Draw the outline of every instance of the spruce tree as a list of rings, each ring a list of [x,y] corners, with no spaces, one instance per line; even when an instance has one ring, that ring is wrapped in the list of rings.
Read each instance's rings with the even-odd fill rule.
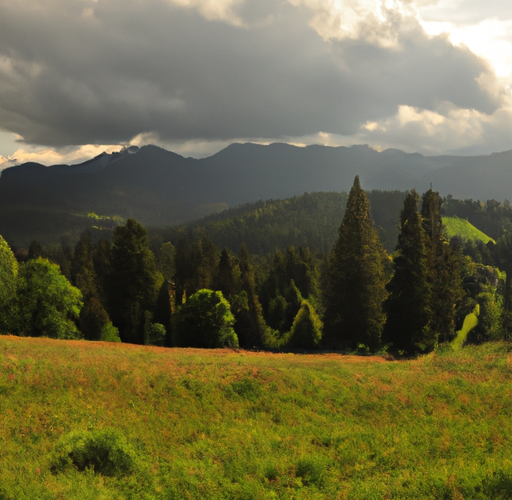
[[[374,350],[380,345],[382,329],[385,319],[382,305],[386,295],[383,262],[385,252],[377,235],[370,213],[369,201],[356,176],[353,186],[350,192],[345,213],[339,229],[338,237],[331,254],[329,266],[329,281],[326,299],[324,346],[331,349],[354,348],[362,344]]]
[[[319,346],[322,336],[322,324],[314,308],[307,300],[303,300],[300,308],[295,318],[290,331],[290,336],[287,343],[287,346],[293,348],[308,349],[308,350],[317,348]]]
[[[256,347],[265,347],[269,342],[269,336],[268,327],[263,316],[263,311],[256,292],[256,286],[254,272],[246,245],[242,244],[239,257],[241,292],[238,297],[239,302],[239,306],[235,312],[235,330],[238,336],[241,347],[251,348]]]
[[[439,194],[431,189],[422,196],[422,224],[425,230],[426,236],[427,259],[429,268],[429,281],[432,291],[432,320],[430,328],[441,340],[446,341],[453,338],[455,331],[455,323],[456,305],[460,301],[462,294],[460,272],[460,256],[457,248],[449,245],[442,220],[441,213],[442,200]]]
[[[157,272],[153,253],[149,247],[146,229],[133,219],[128,219],[126,225],[117,227],[113,235],[113,241],[110,256],[110,271],[108,275],[108,313],[115,326],[119,328],[120,335],[123,342],[144,344],[144,320],[146,311],[153,313],[159,289],[163,279]]]
[[[385,303],[387,318],[383,338],[386,343],[392,343],[394,349],[404,351],[410,354],[430,350],[435,346],[436,338],[431,329],[432,312],[431,308],[432,300],[432,290],[429,282],[430,272],[428,264],[428,255],[425,230],[422,223],[422,218],[418,210],[419,195],[413,190],[406,198],[400,216],[400,228],[396,250],[397,254],[393,261],[394,274],[387,287],[389,295]]]

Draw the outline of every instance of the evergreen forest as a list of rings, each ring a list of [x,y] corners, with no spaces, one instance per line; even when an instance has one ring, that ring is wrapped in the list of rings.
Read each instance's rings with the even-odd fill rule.
[[[83,232],[78,241],[43,245],[34,239],[28,248],[12,247],[4,238],[0,239],[0,333],[66,339],[98,340],[171,347],[225,347],[264,350],[301,351],[387,352],[395,356],[411,356],[432,351],[438,345],[457,342],[474,343],[509,338],[512,328],[512,207],[506,202],[442,199],[437,192],[364,191],[357,176],[349,193],[312,193],[284,200],[273,200],[240,206],[186,225],[146,229],[134,219],[110,221],[108,230]],[[462,224],[475,230],[475,237],[454,229]],[[476,318],[468,329],[467,318]]]

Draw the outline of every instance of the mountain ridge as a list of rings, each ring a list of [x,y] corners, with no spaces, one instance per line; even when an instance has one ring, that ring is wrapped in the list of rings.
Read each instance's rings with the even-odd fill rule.
[[[414,188],[421,193],[431,186],[443,196],[451,195],[456,198],[491,199],[503,200],[509,198],[512,185],[512,150],[489,155],[470,157],[443,155],[430,157],[389,148],[380,152],[366,145],[332,147],[319,145],[301,147],[284,143],[264,145],[252,143],[233,143],[210,157],[198,159],[188,158],[154,145],[126,148],[114,153],[103,153],[77,165],[53,165],[48,167],[32,162],[5,169],[0,177],[0,233],[17,241],[26,241],[32,218],[45,218],[40,214],[47,214],[48,224],[41,226],[39,233],[57,232],[50,226],[59,224],[57,215],[69,217],[90,212],[136,218],[146,225],[170,225],[190,221],[228,207],[269,199],[283,199],[309,192],[348,192],[355,176],[359,175],[363,188],[367,190],[406,191]]]

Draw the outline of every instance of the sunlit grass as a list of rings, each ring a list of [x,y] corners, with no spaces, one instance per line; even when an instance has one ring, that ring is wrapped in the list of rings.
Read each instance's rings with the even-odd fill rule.
[[[480,305],[477,303],[472,313],[468,314],[465,318],[461,329],[457,332],[456,336],[451,345],[454,350],[458,350],[462,348],[466,340],[468,335],[478,324],[478,318],[480,314]]]
[[[474,240],[481,240],[485,245],[490,241],[496,242],[469,222],[456,216],[452,217],[443,217],[442,220],[448,237],[459,236],[465,239]]]
[[[0,498],[17,499],[319,499],[510,498],[512,494],[512,430],[511,353],[507,344],[492,344],[436,353],[411,361],[385,361],[381,358],[328,355],[297,355],[159,348],[8,337],[0,337],[0,399],[2,422],[0,429]],[[57,471],[51,469],[59,441],[72,432],[95,435],[92,431],[111,427],[135,450],[137,467],[128,473],[109,476],[70,467]]]

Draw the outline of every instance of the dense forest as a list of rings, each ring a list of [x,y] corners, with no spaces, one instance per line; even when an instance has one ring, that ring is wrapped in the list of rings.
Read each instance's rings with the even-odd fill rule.
[[[188,225],[146,229],[134,219],[103,222],[102,231],[85,231],[75,244],[43,245],[33,240],[28,249],[12,248],[0,237],[0,332],[11,334],[125,342],[168,346],[235,347],[254,349],[374,351],[387,350],[396,354],[412,355],[430,351],[440,343],[453,341],[468,315],[477,314],[479,319],[465,341],[477,342],[508,337],[512,328],[511,282],[512,270],[512,208],[508,202],[443,199],[431,189],[421,196],[415,192],[363,191],[357,176],[350,193],[312,193],[288,199],[239,206]],[[458,236],[447,237],[442,217],[457,216],[470,222],[493,239],[487,243]]]

